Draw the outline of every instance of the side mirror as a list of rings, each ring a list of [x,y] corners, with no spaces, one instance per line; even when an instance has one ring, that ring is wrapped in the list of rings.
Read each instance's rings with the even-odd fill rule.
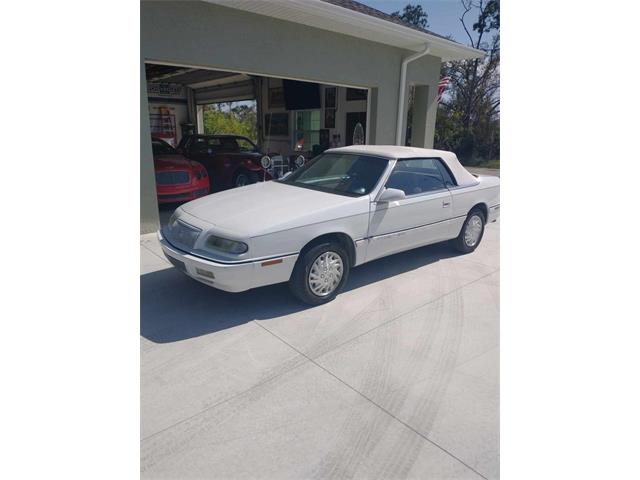
[[[390,202],[405,199],[406,197],[405,193],[403,190],[391,188],[385,188],[382,193],[378,198],[378,202]]]

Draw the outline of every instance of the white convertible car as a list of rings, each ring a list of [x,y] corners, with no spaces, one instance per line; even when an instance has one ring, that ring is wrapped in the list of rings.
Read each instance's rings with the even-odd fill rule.
[[[331,301],[346,284],[351,268],[378,258],[425,245],[448,240],[463,253],[473,252],[482,239],[485,225],[499,217],[499,177],[472,176],[451,152],[408,147],[359,145],[328,150],[299,169],[277,181],[263,182],[210,195],[184,204],[175,211],[168,224],[158,234],[164,253],[172,264],[190,277],[218,289],[235,292],[281,282],[289,282],[292,292],[304,302],[315,305]]]

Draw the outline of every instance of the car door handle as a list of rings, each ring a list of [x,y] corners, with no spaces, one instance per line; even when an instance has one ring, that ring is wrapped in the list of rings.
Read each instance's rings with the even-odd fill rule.
[[[442,205],[444,209],[445,208],[449,206],[450,206],[450,202],[445,201],[444,200]]]

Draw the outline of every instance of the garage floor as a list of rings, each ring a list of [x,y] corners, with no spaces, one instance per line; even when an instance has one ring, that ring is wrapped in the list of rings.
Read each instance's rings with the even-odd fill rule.
[[[488,225],[482,244],[475,253],[461,257],[442,244],[399,254],[358,267],[352,273],[347,290],[328,305],[308,309],[294,301],[284,284],[238,294],[220,292],[181,275],[165,261],[154,235],[141,236],[141,466],[143,478],[429,478],[497,478],[499,474],[499,223]]]

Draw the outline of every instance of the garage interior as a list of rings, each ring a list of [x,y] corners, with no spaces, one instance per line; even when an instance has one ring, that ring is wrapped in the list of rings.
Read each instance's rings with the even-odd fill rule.
[[[317,83],[216,70],[147,63],[145,69],[151,130],[152,136],[159,136],[176,146],[185,133],[215,134],[217,132],[205,132],[203,114],[206,105],[226,102],[255,101],[257,108],[257,138],[253,140],[262,148],[273,145],[283,155],[303,152],[311,154],[330,147],[352,145],[356,124],[361,124],[365,136],[360,140],[366,143],[368,136],[367,122],[368,102],[368,89]],[[306,133],[305,140],[311,140],[311,145],[305,144],[301,149],[293,135],[302,131]],[[307,111],[310,115],[299,114]]]
[[[206,128],[205,112],[208,107],[215,104],[241,103],[255,109],[255,138],[250,138],[262,152],[274,158],[285,158],[302,155],[308,160],[329,148],[367,142],[369,136],[368,125],[368,89],[316,83],[226,71],[153,63],[145,63],[145,70],[150,131],[152,137],[161,139],[175,147],[188,134],[243,134],[234,131],[217,132]],[[160,206],[159,211],[161,224],[165,223],[175,205]]]

